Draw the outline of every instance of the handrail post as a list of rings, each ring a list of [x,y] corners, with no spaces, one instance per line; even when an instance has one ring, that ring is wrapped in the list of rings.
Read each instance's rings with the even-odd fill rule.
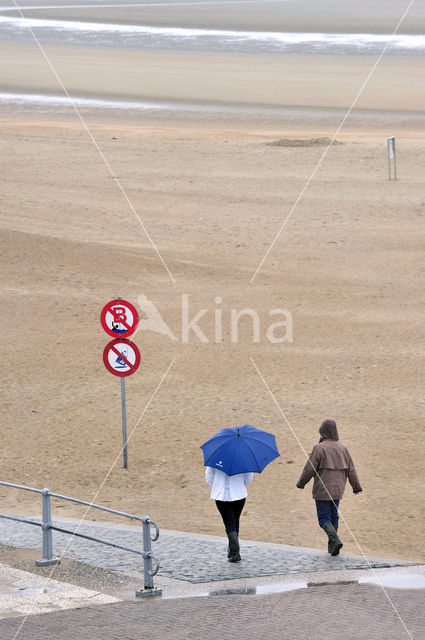
[[[159,561],[152,551],[152,543],[158,539],[160,533],[158,524],[147,516],[141,518],[137,516],[66,496],[51,492],[47,487],[42,490],[31,487],[0,481],[0,486],[7,486],[37,493],[42,495],[42,522],[30,520],[0,513],[0,517],[41,527],[42,531],[42,558],[35,561],[36,566],[45,566],[60,563],[61,558],[53,555],[52,531],[56,530],[63,533],[73,535],[142,555],[144,564],[144,588],[136,591],[136,596],[140,597],[162,595],[162,590],[154,586],[153,577],[158,573],[160,566]],[[86,505],[142,522],[143,544],[143,551],[78,533],[66,530],[52,524],[50,497],[67,500]],[[156,531],[151,536],[151,527]],[[153,568],[153,561],[156,566]]]
[[[52,532],[51,528],[52,524],[51,519],[50,494],[50,490],[46,488],[42,490],[42,533],[43,555],[42,559],[36,560],[36,566],[47,566],[52,564],[56,564],[60,562],[60,558],[55,558],[53,555]]]
[[[162,595],[162,590],[154,586],[153,577],[158,572],[159,564],[154,572],[152,561],[153,556],[151,542],[152,542],[150,524],[150,518],[146,516],[142,518],[143,526],[143,547],[144,555],[143,553],[144,571],[144,589],[140,589],[136,590],[136,597],[142,597]],[[157,530],[157,525],[155,525],[155,526]]]

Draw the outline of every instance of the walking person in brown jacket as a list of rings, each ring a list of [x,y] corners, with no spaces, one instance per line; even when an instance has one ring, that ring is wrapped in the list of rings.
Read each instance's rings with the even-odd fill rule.
[[[340,500],[343,496],[347,477],[356,495],[362,491],[354,464],[346,446],[340,442],[336,423],[332,420],[325,420],[320,427],[319,432],[321,437],[319,443],[314,446],[309,458],[297,483],[297,487],[301,489],[314,477],[313,491],[319,523],[328,536],[328,552],[333,556],[337,556],[343,545],[337,534],[338,526],[338,509]]]

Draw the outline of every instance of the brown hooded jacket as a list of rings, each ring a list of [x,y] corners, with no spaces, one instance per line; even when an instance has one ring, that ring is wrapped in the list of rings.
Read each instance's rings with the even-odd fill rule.
[[[315,445],[296,486],[302,489],[314,476],[313,493],[313,498],[317,500],[337,500],[343,497],[347,477],[355,494],[362,491],[352,459],[346,446],[340,442],[336,423],[332,420],[325,420],[320,427],[319,432],[321,437],[319,443]]]

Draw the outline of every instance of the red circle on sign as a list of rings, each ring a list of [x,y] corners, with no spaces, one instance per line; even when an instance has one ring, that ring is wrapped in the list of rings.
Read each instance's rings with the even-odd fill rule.
[[[117,339],[110,341],[106,346],[103,353],[103,361],[108,371],[114,375],[121,377],[125,377],[134,373],[138,368],[140,364],[140,351],[135,343],[125,338],[117,338]]]
[[[115,299],[107,303],[102,310],[101,315],[101,323],[103,328],[110,336],[117,337],[126,337],[131,335],[136,329],[139,321],[139,317],[136,308],[132,304],[125,300],[119,299]]]

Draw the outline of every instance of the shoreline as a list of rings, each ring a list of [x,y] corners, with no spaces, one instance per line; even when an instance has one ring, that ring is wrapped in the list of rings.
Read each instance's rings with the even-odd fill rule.
[[[284,105],[218,101],[165,100],[161,101],[149,100],[130,100],[130,95],[118,97],[116,94],[90,93],[71,94],[69,100],[65,93],[56,93],[50,90],[41,93],[35,88],[31,91],[17,91],[14,86],[3,86],[0,92],[0,109],[13,105],[20,107],[31,106],[31,114],[36,108],[40,109],[40,113],[55,115],[54,107],[65,108],[73,102],[88,113],[95,112],[101,113],[110,111],[123,114],[129,111],[154,114],[181,112],[204,114],[232,114],[236,117],[263,116],[289,116],[299,118],[314,116],[319,118],[334,115],[342,116],[346,113],[347,109],[331,106],[301,105],[303,104]],[[408,118],[416,118],[421,121],[425,120],[425,116],[422,110],[366,108],[359,108],[353,107],[351,114],[355,114],[359,118],[373,118],[377,120],[393,117],[397,119]],[[52,111],[41,111],[43,107],[52,107]],[[10,112],[6,114],[12,116],[20,112]]]
[[[48,19],[62,19],[123,24],[147,24],[160,27],[178,27],[266,31],[312,32],[337,33],[370,33],[385,34],[392,33],[406,9],[406,4],[400,0],[375,0],[373,6],[366,0],[357,0],[354,11],[352,0],[327,0],[318,6],[312,6],[311,0],[279,3],[262,0],[257,3],[218,3],[201,2],[185,6],[169,3],[165,5],[138,7],[114,7],[71,8],[31,10],[27,7],[21,7],[30,17]],[[404,20],[400,32],[412,35],[423,35],[423,29],[420,25],[425,23],[425,7],[415,4]],[[6,11],[5,16],[12,16],[13,12]],[[55,5],[60,4],[60,0],[55,0]],[[108,15],[105,19],[105,9]]]

